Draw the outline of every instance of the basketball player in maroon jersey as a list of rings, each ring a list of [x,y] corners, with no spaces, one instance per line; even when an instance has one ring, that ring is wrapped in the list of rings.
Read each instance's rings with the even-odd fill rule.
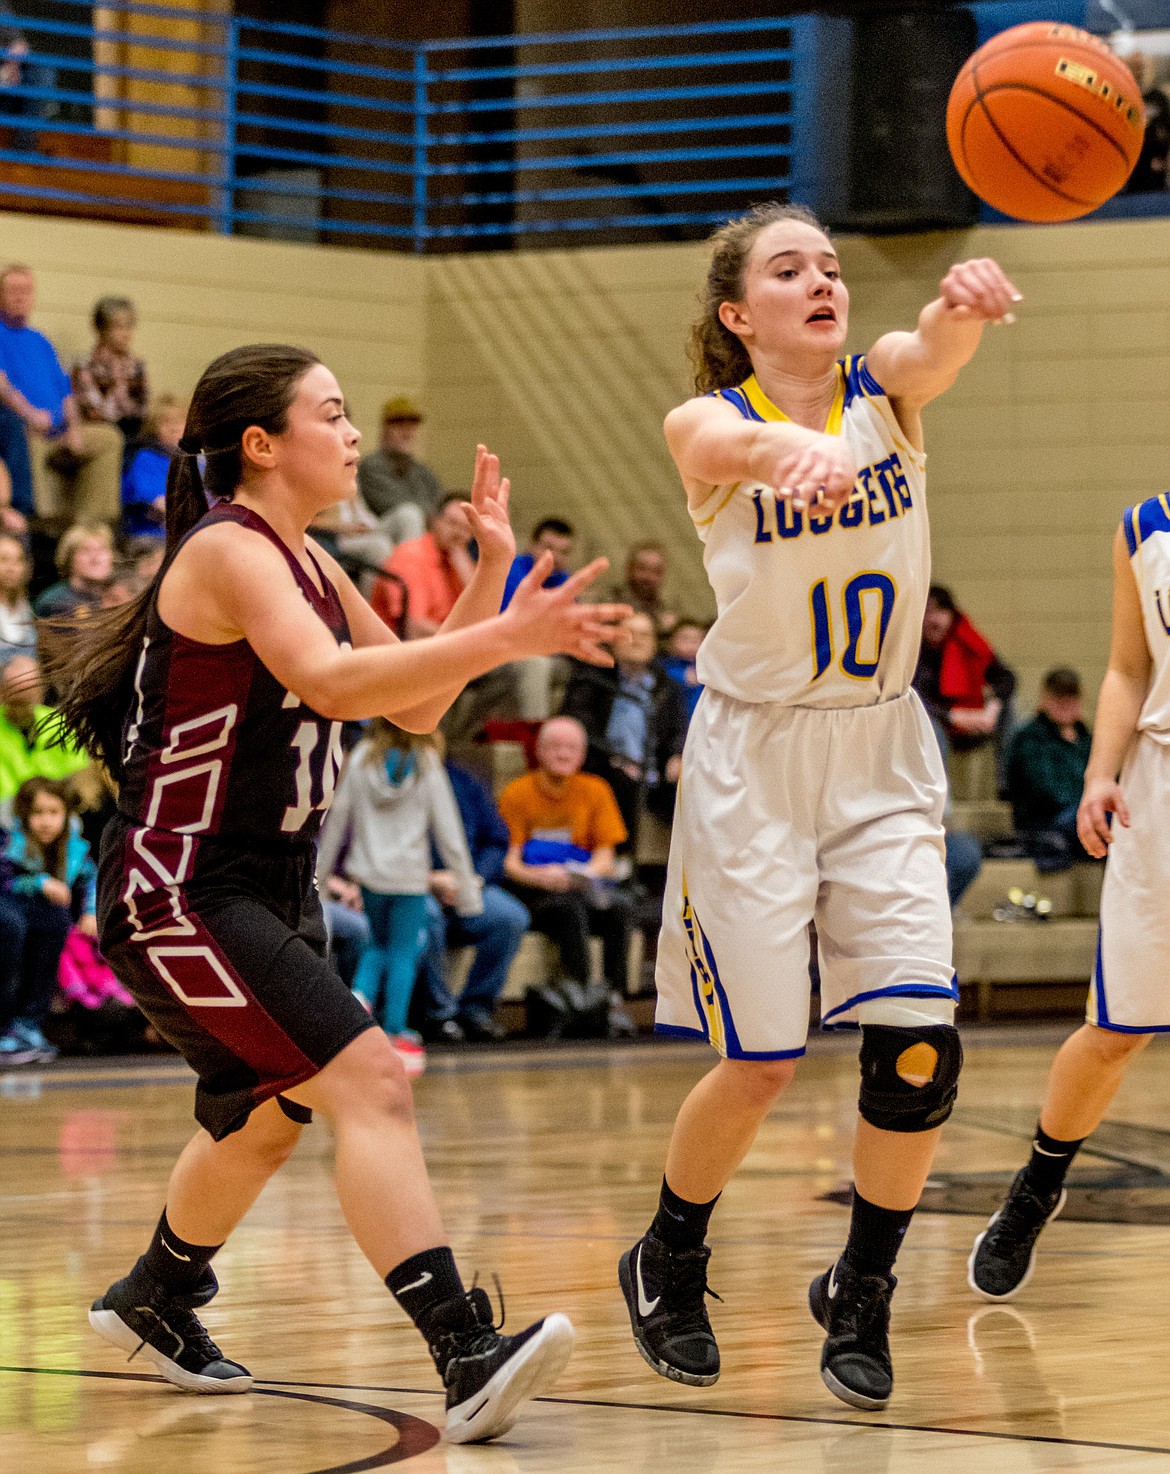
[[[197,1131],[173,1169],[162,1216],[146,1253],[92,1306],[90,1322],[108,1341],[150,1359],[170,1382],[196,1392],[244,1392],[253,1378],[216,1347],[194,1314],[218,1289],[210,1261],[319,1110],[334,1130],[338,1198],[356,1242],[424,1336],[447,1390],[447,1438],[462,1443],[490,1438],[510,1427],[518,1403],[547,1385],[567,1361],[574,1333],[558,1313],[511,1337],[498,1334],[486,1293],[461,1282],[428,1181],[405,1075],[392,1046],[326,960],[313,843],[337,779],[342,721],[383,714],[411,730],[430,731],[467,681],[508,660],[563,652],[603,665],[628,609],[573,601],[606,564],[600,559],[551,592],[541,588],[550,560],[540,561],[503,614],[497,613],[515,546],[497,461],[480,447],[469,514],[481,553],[475,575],[438,636],[401,645],[305,530],[319,510],[355,494],[358,440],[333,374],[306,350],[258,345],[226,353],[207,369],[196,389],[167,488],[167,555],[155,582],[138,600],[76,626],[55,667],[64,724],[109,768],[119,787],[118,811],[104,835],[98,872],[101,949],[156,1028],[195,1069]]]

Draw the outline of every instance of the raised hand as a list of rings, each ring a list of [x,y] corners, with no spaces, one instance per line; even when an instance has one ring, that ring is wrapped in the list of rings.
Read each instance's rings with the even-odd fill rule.
[[[781,496],[791,500],[796,509],[823,507],[827,510],[835,509],[851,497],[857,473],[856,457],[843,436],[814,434],[806,443],[780,451],[766,480]]]
[[[1113,812],[1123,827],[1130,827],[1130,815],[1120,785],[1113,779],[1098,779],[1087,783],[1077,814],[1077,831],[1081,844],[1090,856],[1097,859],[1104,858],[1113,839],[1107,816]]]
[[[517,656],[564,654],[597,666],[613,666],[615,657],[605,646],[623,642],[629,637],[625,627],[634,610],[623,604],[577,604],[576,599],[609,566],[607,558],[599,558],[575,573],[555,590],[540,587],[554,568],[552,555],[545,551],[519,585],[503,617]]]
[[[509,563],[515,557],[516,543],[508,512],[510,481],[499,474],[499,459],[480,443],[477,447],[470,502],[462,503],[478,546],[481,559]]]
[[[989,258],[979,258],[956,264],[948,272],[940,284],[940,297],[957,318],[1008,323],[1015,322],[1012,307],[1022,301],[1022,295],[995,261]]]

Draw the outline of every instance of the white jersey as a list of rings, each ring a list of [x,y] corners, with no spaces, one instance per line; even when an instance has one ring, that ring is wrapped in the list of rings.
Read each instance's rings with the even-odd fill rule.
[[[800,512],[768,486],[749,481],[717,487],[691,515],[704,546],[704,562],[717,604],[717,620],[700,647],[696,672],[701,683],[742,701],[819,708],[857,707],[890,701],[906,693],[915,671],[930,577],[929,529],[925,501],[925,455],[909,443],[885,394],[859,354],[838,362],[838,391],[825,430],[846,436],[860,467],[852,499],[833,513]],[[764,394],[754,376],[738,387],[716,391],[748,420],[781,421],[787,418]]]
[[[1146,638],[1152,660],[1152,675],[1149,689],[1138,720],[1138,730],[1163,744],[1170,744],[1170,495],[1165,493],[1126,510],[1122,522],[1134,575],[1140,594]]]

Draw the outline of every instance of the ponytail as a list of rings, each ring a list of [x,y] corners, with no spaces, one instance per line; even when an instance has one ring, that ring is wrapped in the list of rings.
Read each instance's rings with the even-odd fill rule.
[[[163,563],[149,586],[128,603],[77,618],[40,621],[44,668],[58,694],[56,741],[73,741],[106,767],[116,783],[123,778],[122,730],[134,697],[134,678],[150,614],[162,580],[182,542],[217,500],[231,499],[243,476],[242,435],[251,424],[278,435],[287,428],[287,412],[302,377],[320,360],[306,350],[282,345],[252,345],[223,354],[205,370],[193,395],[180,445],[169,466],[166,487],[166,550]]]
[[[57,741],[71,740],[105,766],[116,782],[122,778],[122,724],[132,699],[134,670],[146,631],[150,610],[162,578],[183,538],[201,519],[208,509],[196,456],[178,452],[168,470],[166,490],[166,556],[156,576],[144,590],[126,603],[88,613],[84,618],[53,618],[38,621],[42,659],[48,679],[60,694],[55,715],[58,726]]]

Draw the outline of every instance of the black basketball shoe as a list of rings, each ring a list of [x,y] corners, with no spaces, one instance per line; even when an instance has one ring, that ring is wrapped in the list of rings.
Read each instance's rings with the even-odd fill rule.
[[[1067,1194],[1063,1186],[1049,1194],[1038,1194],[1028,1182],[1026,1168],[1017,1173],[1003,1205],[990,1219],[987,1227],[976,1239],[968,1263],[968,1284],[975,1293],[984,1299],[999,1301],[1010,1299],[1027,1285],[1034,1272],[1036,1242],[1044,1226],[1058,1216],[1066,1202]]]
[[[888,1337],[891,1297],[897,1282],[893,1276],[857,1274],[843,1259],[811,1283],[808,1302],[814,1319],[828,1332],[821,1356],[821,1379],[840,1400],[865,1411],[885,1408],[892,1393],[893,1379]]]
[[[128,1276],[114,1284],[93,1305],[89,1313],[90,1324],[103,1338],[134,1356],[141,1352],[172,1384],[185,1390],[217,1394],[245,1392],[251,1388],[253,1377],[243,1366],[223,1356],[194,1313],[194,1307],[207,1304],[219,1289],[216,1278],[209,1265],[195,1288],[179,1295],[143,1277],[138,1263]]]
[[[716,1382],[720,1373],[720,1353],[710,1325],[704,1298],[710,1292],[705,1275],[711,1250],[705,1245],[693,1250],[674,1251],[649,1232],[619,1259],[619,1283],[628,1306],[635,1343],[647,1364],[661,1376],[687,1385],[708,1386]]]
[[[447,1390],[445,1436],[450,1443],[482,1442],[504,1433],[512,1426],[519,1403],[545,1390],[566,1366],[576,1336],[570,1321],[562,1314],[552,1314],[515,1335],[504,1336],[493,1322],[491,1302],[483,1288],[473,1289],[435,1308],[429,1330],[430,1351]]]

